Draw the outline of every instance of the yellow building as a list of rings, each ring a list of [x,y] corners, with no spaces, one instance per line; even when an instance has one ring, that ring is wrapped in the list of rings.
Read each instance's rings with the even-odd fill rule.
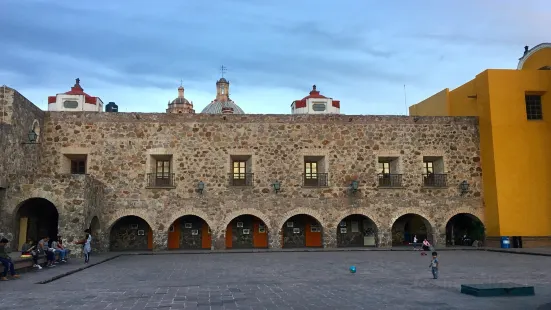
[[[505,70],[488,69],[480,73],[472,80],[453,90],[445,89],[429,98],[414,105],[409,108],[410,115],[427,116],[478,116],[480,124],[481,156],[485,209],[485,220],[487,245],[497,247],[501,236],[515,237],[511,246],[522,247],[551,246],[551,43],[543,43],[531,49],[525,48],[524,55],[520,58],[517,69]]]

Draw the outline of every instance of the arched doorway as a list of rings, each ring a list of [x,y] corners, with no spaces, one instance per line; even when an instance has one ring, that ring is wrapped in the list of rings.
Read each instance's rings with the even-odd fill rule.
[[[319,247],[323,247],[322,236],[322,227],[319,221],[311,216],[304,214],[300,214],[290,217],[284,224],[282,228],[283,233],[282,236],[282,248]]]
[[[15,223],[15,227],[18,243],[18,250],[20,250],[23,244],[30,238],[35,243],[47,236],[48,237],[53,240],[57,238],[58,230],[59,214],[55,205],[47,199],[41,198],[32,198],[21,203],[16,213]]]
[[[89,228],[93,237],[91,247],[92,247],[92,251],[95,252],[99,251],[100,242],[99,238],[100,232],[100,225],[99,220],[97,216],[94,216],[91,221],[90,224]]]
[[[431,240],[432,238],[432,228],[429,222],[423,217],[419,215],[415,214],[407,214],[400,217],[393,223],[392,230],[392,246],[407,245],[413,242],[414,236],[416,236],[420,244],[425,238],[428,239],[431,244],[435,244],[435,240]]]
[[[485,231],[484,224],[474,215],[466,213],[461,213],[452,217],[446,224],[446,245],[452,246],[456,245],[471,246],[474,241],[484,241],[485,237]]]
[[[240,215],[232,220],[227,226],[226,231],[226,249],[260,248],[268,248],[268,229],[266,224],[262,220],[255,216],[251,215]]]
[[[357,214],[350,215],[341,220],[337,228],[337,247],[352,247],[377,246],[377,226],[371,219],[363,215]]]
[[[187,215],[181,217],[176,220],[169,226],[168,239],[168,249],[211,249],[211,232],[208,224],[200,217],[192,215]]]
[[[135,216],[126,216],[117,220],[113,225],[110,232],[110,250],[113,251],[140,250],[149,250],[153,248],[152,235],[152,230],[148,223],[142,218]]]

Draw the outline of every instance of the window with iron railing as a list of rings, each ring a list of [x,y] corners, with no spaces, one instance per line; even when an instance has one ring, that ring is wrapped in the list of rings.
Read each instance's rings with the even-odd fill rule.
[[[253,181],[254,173],[248,172],[250,167],[248,167],[247,161],[243,160],[233,160],[232,163],[232,171],[229,175],[229,180],[230,186],[253,186]]]
[[[308,161],[304,163],[303,186],[319,187],[323,187],[328,186],[328,173],[319,172],[318,169],[319,169],[318,162]]]
[[[171,159],[153,158],[154,162],[154,168],[152,173],[148,173],[148,187],[175,187],[174,178],[174,174],[172,171],[172,163]]]

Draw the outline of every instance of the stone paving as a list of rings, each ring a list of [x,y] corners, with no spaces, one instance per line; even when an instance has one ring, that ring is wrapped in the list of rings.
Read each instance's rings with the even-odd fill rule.
[[[184,254],[132,255],[122,256],[46,284],[35,284],[41,272],[29,273],[21,280],[0,283],[0,309],[230,309],[501,309],[535,309],[551,302],[551,257],[475,251],[442,251],[440,255],[441,266],[440,279],[433,281],[428,267],[430,258],[413,251],[372,251],[368,252],[320,252]],[[521,297],[480,298],[459,294],[460,283],[487,283],[510,282],[535,285],[536,297]],[[348,270],[350,265],[356,265],[358,272],[351,275]],[[82,264],[77,260],[70,264]]]

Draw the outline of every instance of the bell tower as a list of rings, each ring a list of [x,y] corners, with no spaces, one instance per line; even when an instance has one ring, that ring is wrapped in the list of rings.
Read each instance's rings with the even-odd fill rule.
[[[224,77],[225,72],[227,72],[227,68],[225,66],[221,66],[220,69],[221,74],[221,78],[216,82],[217,91],[216,100],[219,101],[226,102],[224,101],[229,101],[229,81],[227,81]]]

